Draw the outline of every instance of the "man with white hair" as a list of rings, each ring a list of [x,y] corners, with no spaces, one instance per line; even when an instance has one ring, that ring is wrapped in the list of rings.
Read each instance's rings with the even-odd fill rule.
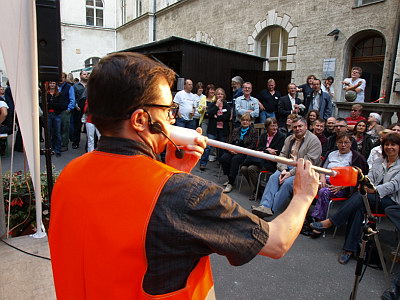
[[[379,133],[383,130],[384,130],[384,127],[380,125],[381,123],[381,116],[377,113],[372,112],[371,114],[370,112],[368,119],[368,123],[367,134],[370,135],[374,144],[378,141],[379,137]]]

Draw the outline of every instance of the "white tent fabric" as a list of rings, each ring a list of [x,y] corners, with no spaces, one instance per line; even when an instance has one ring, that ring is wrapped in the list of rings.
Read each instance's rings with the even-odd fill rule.
[[[34,0],[0,0],[0,7],[1,14],[0,21],[0,43],[13,96],[18,119],[28,163],[30,169],[35,191],[36,205],[36,213],[37,229],[35,237],[42,237],[46,235],[42,223],[42,205],[40,175],[40,160],[38,90],[38,66],[36,34],[36,9]]]

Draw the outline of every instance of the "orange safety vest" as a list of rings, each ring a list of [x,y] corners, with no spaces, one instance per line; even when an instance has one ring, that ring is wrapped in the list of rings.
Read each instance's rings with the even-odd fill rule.
[[[74,160],[63,170],[56,183],[52,194],[51,215],[49,238],[52,265],[57,298],[62,300],[101,299],[215,299],[209,256],[201,258],[197,265],[191,273],[184,288],[167,294],[152,296],[143,291],[142,285],[147,266],[145,243],[148,223],[160,193],[168,179],[180,171],[145,156],[126,156],[94,151]]]

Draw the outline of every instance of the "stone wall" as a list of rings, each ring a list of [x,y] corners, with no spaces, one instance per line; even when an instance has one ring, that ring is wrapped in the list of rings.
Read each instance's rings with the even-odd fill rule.
[[[156,13],[156,39],[161,40],[172,35],[216,45],[220,47],[258,55],[258,41],[268,26],[282,26],[289,34],[289,44],[287,62],[287,69],[292,70],[293,81],[297,84],[303,84],[308,74],[314,74],[321,79],[323,72],[323,59],[328,58],[335,58],[336,62],[334,87],[339,99],[343,98],[341,94],[341,80],[348,76],[350,51],[355,35],[364,30],[374,31],[380,33],[386,41],[386,54],[382,79],[382,89],[386,88],[386,83],[388,71],[388,62],[393,47],[395,18],[398,5],[400,5],[398,0],[387,0],[377,3],[360,7],[354,7],[355,1],[342,0],[313,2],[301,0],[297,1],[283,0],[249,0],[245,1],[209,0],[183,0],[162,9]],[[117,48],[121,49],[142,44],[149,42],[146,21],[143,17],[137,21],[132,21],[117,30],[118,41]],[[336,28],[340,30],[337,40],[327,34]]]

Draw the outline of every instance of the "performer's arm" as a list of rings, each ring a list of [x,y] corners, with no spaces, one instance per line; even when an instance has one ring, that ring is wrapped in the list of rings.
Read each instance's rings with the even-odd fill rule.
[[[301,229],[304,221],[305,216],[317,192],[318,186],[318,175],[315,171],[311,169],[311,163],[300,158],[297,163],[297,171],[293,186],[294,190],[293,197],[287,209],[279,216],[269,223],[269,237],[267,242],[259,254],[274,258],[279,258],[285,255],[287,251],[291,248]]]

